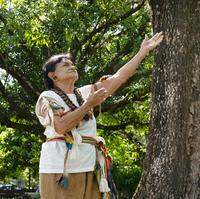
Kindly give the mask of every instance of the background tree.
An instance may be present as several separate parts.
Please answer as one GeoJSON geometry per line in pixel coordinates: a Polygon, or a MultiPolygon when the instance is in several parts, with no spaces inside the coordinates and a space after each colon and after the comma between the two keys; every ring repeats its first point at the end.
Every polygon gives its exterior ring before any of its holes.
{"type": "MultiPolygon", "coordinates": [[[[1,0],[0,19],[0,66],[1,70],[0,91],[0,110],[1,138],[0,155],[2,159],[0,167],[1,178],[16,177],[27,168],[31,170],[32,179],[37,176],[38,166],[38,159],[44,130],[36,117],[34,111],[36,101],[41,91],[45,90],[42,77],[41,67],[45,60],[53,54],[64,52],[71,52],[78,68],[80,78],[77,86],[93,83],[103,75],[112,74],[136,53],[145,34],[151,34],[151,28],[148,13],[148,8],[144,0],[137,1],[127,0],[99,1],[57,0],[48,1],[44,0],[16,0],[8,1],[1,0]]],[[[139,181],[142,169],[141,164],[144,156],[146,143],[145,136],[148,132],[149,116],[150,88],[151,81],[150,76],[153,63],[152,57],[148,57],[139,68],[138,73],[111,98],[102,105],[102,115],[98,119],[98,133],[106,138],[111,153],[114,158],[114,176],[122,198],[130,198],[139,181]]],[[[95,115],[98,116],[98,109],[95,109],[95,115]]]]}
{"type": "Polygon", "coordinates": [[[165,32],[165,39],[162,45],[157,49],[156,56],[156,65],[153,71],[153,93],[151,119],[151,130],[148,143],[147,151],[147,155],[144,166],[144,171],[137,191],[133,198],[142,199],[146,198],[157,199],[164,198],[196,199],[200,198],[200,105],[200,25],[199,21],[200,15],[200,1],[196,0],[192,1],[186,1],[150,0],[153,13],[153,26],[155,32],[162,30],[165,32]]]}

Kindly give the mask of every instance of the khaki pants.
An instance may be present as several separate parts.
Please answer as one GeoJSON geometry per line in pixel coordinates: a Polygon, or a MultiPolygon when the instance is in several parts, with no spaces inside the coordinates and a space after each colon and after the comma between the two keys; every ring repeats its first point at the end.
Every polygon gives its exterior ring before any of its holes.
{"type": "Polygon", "coordinates": [[[40,191],[41,199],[100,199],[101,197],[101,193],[100,195],[98,184],[94,172],[86,172],[82,173],[75,173],[69,174],[69,183],[67,188],[66,189],[59,187],[57,183],[55,182],[60,178],[62,174],[46,174],[44,173],[40,174],[40,191]]]}

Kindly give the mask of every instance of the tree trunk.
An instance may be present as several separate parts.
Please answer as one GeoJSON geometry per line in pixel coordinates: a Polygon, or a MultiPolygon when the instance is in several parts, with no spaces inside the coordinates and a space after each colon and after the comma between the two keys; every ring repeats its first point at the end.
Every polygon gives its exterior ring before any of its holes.
{"type": "Polygon", "coordinates": [[[151,127],[148,142],[146,158],[144,164],[144,171],[139,185],[133,197],[136,199],[200,199],[200,21],[200,0],[151,0],[150,3],[152,10],[152,16],[154,32],[164,30],[165,38],[162,44],[157,48],[155,57],[156,65],[153,71],[152,100],[151,127]]]}

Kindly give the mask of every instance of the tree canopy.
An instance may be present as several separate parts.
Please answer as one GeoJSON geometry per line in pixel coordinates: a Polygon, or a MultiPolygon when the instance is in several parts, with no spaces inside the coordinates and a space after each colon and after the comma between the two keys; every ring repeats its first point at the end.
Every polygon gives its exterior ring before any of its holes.
{"type": "MultiPolygon", "coordinates": [[[[1,70],[0,91],[0,138],[1,142],[0,151],[0,156],[3,160],[0,164],[1,179],[19,176],[16,171],[22,171],[27,167],[35,177],[38,165],[40,146],[42,142],[44,129],[39,123],[34,112],[36,100],[41,92],[45,90],[41,68],[46,59],[55,54],[67,52],[71,53],[78,69],[79,79],[76,85],[77,87],[93,83],[103,75],[113,74],[125,63],[136,54],[145,35],[151,34],[151,27],[148,7],[144,1],[120,0],[107,1],[103,0],[74,0],[70,1],[60,0],[49,1],[43,0],[18,0],[8,1],[0,0],[0,66],[1,70]]],[[[124,198],[131,196],[139,181],[142,169],[141,165],[145,153],[146,137],[148,131],[151,78],[150,78],[153,62],[153,58],[149,55],[140,66],[137,73],[110,98],[102,106],[101,115],[98,119],[98,133],[105,138],[114,160],[114,175],[117,186],[124,198]]],[[[97,107],[94,112],[97,117],[100,112],[97,107]]]]}

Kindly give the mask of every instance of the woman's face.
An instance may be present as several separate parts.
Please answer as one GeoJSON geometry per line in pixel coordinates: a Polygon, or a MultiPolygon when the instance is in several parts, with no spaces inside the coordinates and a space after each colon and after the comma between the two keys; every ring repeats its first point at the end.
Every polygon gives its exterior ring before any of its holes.
{"type": "Polygon", "coordinates": [[[58,81],[62,81],[71,80],[76,81],[78,78],[78,74],[76,68],[73,63],[69,59],[65,58],[63,58],[61,62],[57,63],[55,67],[54,76],[58,77],[57,78],[56,80],[58,81]]]}

